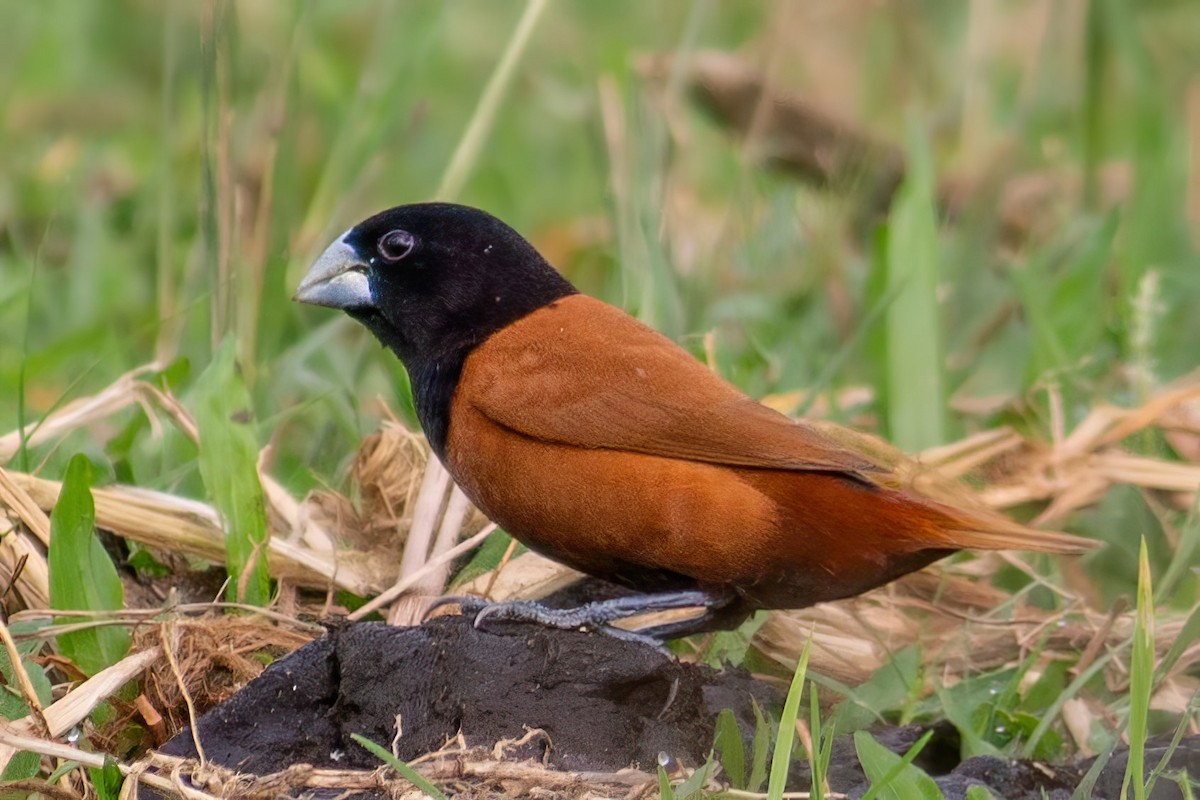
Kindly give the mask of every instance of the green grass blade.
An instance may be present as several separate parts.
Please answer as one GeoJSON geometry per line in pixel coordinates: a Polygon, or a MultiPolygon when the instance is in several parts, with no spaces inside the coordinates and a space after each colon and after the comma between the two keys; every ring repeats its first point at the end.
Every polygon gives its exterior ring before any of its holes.
{"type": "MultiPolygon", "coordinates": [[[[1031,260],[1026,268],[1012,272],[1012,281],[1019,294],[1022,311],[1027,321],[1030,337],[1027,380],[1032,383],[1060,373],[1071,375],[1081,372],[1087,364],[1103,357],[1105,342],[1110,335],[1112,308],[1109,265],[1113,259],[1112,250],[1120,220],[1114,212],[1095,224],[1087,225],[1077,240],[1063,252],[1049,251],[1031,260]]],[[[1064,388],[1072,389],[1069,381],[1064,388]]]]}
{"type": "Polygon", "coordinates": [[[1200,639],[1200,606],[1196,606],[1189,615],[1180,629],[1178,635],[1166,654],[1158,663],[1154,680],[1155,685],[1162,681],[1170,672],[1183,653],[1200,639]]]}
{"type": "Polygon", "coordinates": [[[780,800],[785,790],[795,735],[795,727],[811,650],[811,636],[806,643],[796,667],[782,713],[772,759],[767,794],[768,800],[780,800]]]}
{"type": "Polygon", "coordinates": [[[268,531],[263,493],[256,467],[258,448],[249,393],[237,370],[234,338],[226,337],[213,361],[198,378],[193,407],[199,430],[199,466],[202,479],[212,500],[223,516],[226,529],[227,569],[231,579],[226,594],[228,600],[262,606],[271,599],[267,557],[268,531]]]}
{"type": "Polygon", "coordinates": [[[521,56],[525,51],[534,29],[546,6],[546,0],[528,0],[521,18],[485,88],[474,114],[450,162],[436,195],[438,199],[451,200],[458,197],[480,154],[487,133],[492,129],[500,103],[506,92],[521,56]]]}
{"type": "Polygon", "coordinates": [[[1197,555],[1200,551],[1200,493],[1194,500],[1188,515],[1183,524],[1174,554],[1157,584],[1155,595],[1156,604],[1166,603],[1174,592],[1182,578],[1191,573],[1197,561],[1197,555]]]}
{"type": "Polygon", "coordinates": [[[445,794],[429,781],[418,773],[410,766],[397,758],[388,750],[362,735],[355,733],[350,737],[360,745],[393,768],[403,777],[424,793],[435,800],[448,800],[445,794]]]}
{"type": "Polygon", "coordinates": [[[1114,741],[1111,746],[1097,757],[1072,793],[1070,800],[1093,800],[1093,790],[1103,771],[1110,761],[1115,752],[1115,748],[1120,744],[1120,730],[1113,732],[1114,741]]]}
{"type": "MultiPolygon", "coordinates": [[[[703,766],[694,770],[692,774],[674,790],[674,796],[679,800],[702,800],[704,788],[708,783],[714,769],[715,763],[710,756],[703,766]]],[[[660,766],[660,774],[664,774],[661,768],[660,766]]]]}
{"type": "Polygon", "coordinates": [[[1169,773],[1175,771],[1170,768],[1172,760],[1182,742],[1184,735],[1188,733],[1195,713],[1200,707],[1200,696],[1193,694],[1186,713],[1181,715],[1172,738],[1168,745],[1164,750],[1158,763],[1151,772],[1146,784],[1145,791],[1148,797],[1155,798],[1154,788],[1158,779],[1169,773]]]}
{"type": "Polygon", "coordinates": [[[811,785],[810,790],[811,795],[814,800],[823,800],[825,781],[828,768],[828,756],[832,752],[825,747],[825,739],[832,741],[832,736],[823,735],[820,713],[819,700],[819,688],[815,682],[810,682],[810,734],[812,739],[814,752],[810,764],[811,785]]]}
{"type": "Polygon", "coordinates": [[[937,296],[939,273],[939,249],[931,157],[915,123],[911,127],[909,154],[910,171],[893,204],[889,219],[886,254],[887,293],[895,298],[887,307],[884,319],[887,346],[885,370],[886,415],[890,437],[902,449],[913,451],[943,443],[946,435],[940,331],[941,316],[937,296]]]}
{"type": "Polygon", "coordinates": [[[1084,174],[1084,201],[1087,206],[1094,207],[1099,199],[1099,175],[1105,135],[1103,109],[1106,103],[1105,91],[1106,87],[1105,74],[1109,66],[1111,47],[1108,32],[1105,2],[1097,1],[1088,3],[1084,34],[1084,87],[1081,119],[1082,163],[1084,174]]]}
{"type": "Polygon", "coordinates": [[[25,299],[25,318],[22,331],[22,341],[15,396],[19,445],[17,453],[17,463],[21,471],[29,472],[29,462],[26,438],[26,419],[27,411],[25,405],[27,388],[26,383],[34,309],[34,288],[39,270],[40,259],[35,257],[32,261],[29,281],[25,299]]]}
{"type": "MultiPolygon", "coordinates": [[[[70,461],[59,497],[51,515],[51,540],[48,554],[51,607],[58,610],[107,611],[120,610],[124,604],[123,587],[116,569],[95,533],[95,509],[91,493],[92,467],[86,456],[77,453],[70,461]]],[[[130,648],[130,634],[124,627],[104,626],[62,634],[58,640],[60,651],[89,676],[123,658],[130,648]]]]}
{"type": "Polygon", "coordinates": [[[671,785],[669,776],[661,763],[657,767],[657,775],[660,800],[675,800],[675,793],[671,785]]]}
{"type": "Polygon", "coordinates": [[[1152,581],[1145,538],[1142,538],[1139,551],[1137,600],[1130,666],[1130,682],[1129,753],[1122,791],[1124,797],[1131,783],[1135,800],[1146,800],[1145,747],[1148,736],[1148,716],[1153,684],[1155,655],[1154,612],[1152,581]]]}

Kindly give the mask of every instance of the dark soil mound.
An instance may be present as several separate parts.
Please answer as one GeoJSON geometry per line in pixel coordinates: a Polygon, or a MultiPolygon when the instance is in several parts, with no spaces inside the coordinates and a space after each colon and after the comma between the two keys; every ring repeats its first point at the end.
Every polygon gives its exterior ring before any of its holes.
{"type": "MultiPolygon", "coordinates": [[[[532,760],[558,770],[611,773],[632,766],[652,773],[662,752],[690,768],[704,763],[713,741],[715,715],[730,708],[746,734],[754,729],[753,701],[766,708],[779,703],[778,693],[739,670],[716,671],[700,665],[683,664],[651,648],[601,635],[520,625],[501,635],[476,631],[463,616],[435,618],[421,627],[396,628],[374,623],[342,626],[278,662],[229,701],[200,718],[197,728],[208,761],[239,772],[266,776],[303,763],[315,768],[374,770],[380,761],[351,739],[352,732],[363,735],[408,761],[438,750],[460,734],[468,747],[491,748],[496,742],[525,740],[504,750],[506,761],[532,760]]],[[[1069,798],[1089,764],[1053,766],[988,757],[959,761],[956,733],[947,725],[941,726],[916,762],[934,776],[948,799],[964,798],[970,785],[984,785],[999,798],[1069,798]]],[[[856,798],[867,788],[850,737],[835,741],[829,783],[832,790],[856,798]]],[[[1092,797],[1117,797],[1126,758],[1118,751],[1100,776],[1092,797]]],[[[926,729],[912,726],[877,731],[876,738],[894,752],[904,753],[926,729]]],[[[1173,766],[1200,775],[1200,742],[1185,742],[1173,758],[1173,766]]],[[[187,729],[159,751],[169,756],[196,757],[192,733],[187,729]]],[[[1182,797],[1173,781],[1160,780],[1153,795],[1157,799],[1182,797]]],[[[806,765],[797,763],[792,770],[794,789],[808,788],[806,765]]],[[[384,793],[365,791],[353,797],[384,797],[384,793]]],[[[1162,750],[1147,753],[1152,765],[1161,757],[1162,750]]]]}

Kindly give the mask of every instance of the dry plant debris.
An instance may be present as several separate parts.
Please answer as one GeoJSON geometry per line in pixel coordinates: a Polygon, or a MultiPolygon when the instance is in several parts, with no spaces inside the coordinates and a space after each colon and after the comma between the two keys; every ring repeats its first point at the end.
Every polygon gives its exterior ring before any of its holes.
{"type": "Polygon", "coordinates": [[[269,661],[291,652],[314,638],[314,632],[281,625],[265,625],[262,620],[246,616],[216,614],[193,619],[176,619],[162,626],[154,624],[140,628],[135,639],[135,649],[149,647],[172,648],[180,677],[166,659],[156,660],[145,675],[142,690],[154,708],[164,714],[172,731],[179,731],[188,721],[181,711],[185,708],[184,695],[190,697],[196,712],[201,714],[225,701],[248,682],[259,675],[269,661]]]}
{"type": "MultiPolygon", "coordinates": [[[[504,759],[488,748],[464,748],[452,743],[445,748],[413,763],[414,770],[421,776],[442,786],[457,797],[485,799],[517,797],[570,798],[577,800],[643,797],[657,785],[657,777],[632,769],[613,772],[574,772],[549,769],[532,760],[518,762],[504,759]]],[[[316,769],[302,765],[280,772],[263,776],[240,773],[215,765],[199,765],[193,760],[155,754],[136,765],[143,773],[168,775],[177,790],[196,791],[191,786],[204,786],[206,791],[190,797],[226,797],[275,799],[324,789],[348,792],[368,792],[397,800],[418,800],[427,796],[386,767],[372,771],[316,769]]]]}

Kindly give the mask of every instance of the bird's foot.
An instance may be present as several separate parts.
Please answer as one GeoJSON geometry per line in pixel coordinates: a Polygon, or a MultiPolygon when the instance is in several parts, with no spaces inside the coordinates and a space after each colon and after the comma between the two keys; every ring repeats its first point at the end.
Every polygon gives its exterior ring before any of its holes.
{"type": "Polygon", "coordinates": [[[531,600],[490,602],[474,596],[444,597],[435,602],[428,611],[447,604],[458,604],[465,616],[472,616],[475,629],[485,629],[491,622],[528,622],[563,630],[590,628],[623,640],[645,644],[661,651],[665,639],[683,635],[711,616],[713,611],[730,604],[732,596],[712,593],[701,590],[684,590],[657,594],[635,595],[590,603],[579,607],[562,609],[550,608],[531,600]],[[632,631],[613,626],[611,622],[647,613],[692,607],[704,608],[704,614],[696,618],[652,627],[642,631],[632,631]]]}

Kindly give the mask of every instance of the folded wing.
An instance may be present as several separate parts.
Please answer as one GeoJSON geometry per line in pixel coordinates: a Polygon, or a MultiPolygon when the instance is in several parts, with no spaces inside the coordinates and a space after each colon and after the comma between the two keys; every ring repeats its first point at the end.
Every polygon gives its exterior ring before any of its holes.
{"type": "Polygon", "coordinates": [[[467,360],[460,386],[471,387],[467,400],[492,421],[518,433],[544,441],[586,448],[617,450],[732,466],[797,471],[841,472],[869,483],[868,474],[882,468],[872,460],[839,446],[811,425],[791,420],[744,395],[668,339],[615,308],[579,294],[543,308],[492,336],[467,360]]]}

